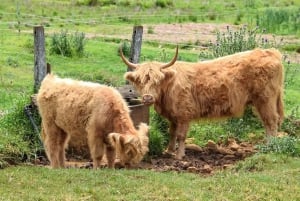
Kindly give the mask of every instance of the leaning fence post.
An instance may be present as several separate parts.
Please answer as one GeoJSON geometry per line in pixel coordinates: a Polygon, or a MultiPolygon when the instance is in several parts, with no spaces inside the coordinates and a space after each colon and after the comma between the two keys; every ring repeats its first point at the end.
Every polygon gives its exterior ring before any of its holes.
{"type": "MultiPolygon", "coordinates": [[[[134,26],[133,29],[132,39],[131,46],[131,52],[130,59],[129,57],[130,62],[135,63],[139,63],[140,54],[141,52],[142,40],[143,30],[143,26],[134,26]]],[[[130,71],[129,67],[127,70],[128,71],[130,71]]]]}
{"type": "Polygon", "coordinates": [[[47,67],[45,53],[45,46],[44,27],[42,26],[35,26],[34,29],[34,93],[36,93],[37,92],[44,77],[46,76],[47,72],[47,67]]]}
{"type": "MultiPolygon", "coordinates": [[[[133,29],[131,45],[130,56],[129,61],[133,63],[139,63],[140,54],[141,52],[142,40],[143,30],[143,26],[134,26],[133,29]]],[[[132,71],[133,70],[128,67],[127,68],[127,72],[130,71],[132,71]]],[[[129,83],[126,79],[126,85],[130,84],[129,83]]]]}

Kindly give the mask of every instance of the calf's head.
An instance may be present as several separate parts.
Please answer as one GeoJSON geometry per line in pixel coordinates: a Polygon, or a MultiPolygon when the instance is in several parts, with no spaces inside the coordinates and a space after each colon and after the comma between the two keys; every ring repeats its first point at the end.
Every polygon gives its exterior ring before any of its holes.
{"type": "Polygon", "coordinates": [[[116,150],[120,159],[120,162],[123,167],[131,167],[136,165],[142,160],[144,156],[148,151],[148,145],[149,141],[148,134],[149,127],[145,123],[141,123],[137,132],[137,134],[130,134],[110,133],[108,137],[108,138],[111,144],[116,150]]]}
{"type": "Polygon", "coordinates": [[[124,56],[120,48],[120,54],[123,61],[132,71],[125,73],[125,79],[132,83],[142,97],[142,103],[149,105],[155,103],[159,99],[163,87],[166,86],[166,83],[173,78],[176,72],[170,68],[176,61],[178,53],[178,45],[176,49],[176,54],[170,62],[165,64],[158,62],[148,62],[141,64],[135,64],[128,61],[124,56]]]}

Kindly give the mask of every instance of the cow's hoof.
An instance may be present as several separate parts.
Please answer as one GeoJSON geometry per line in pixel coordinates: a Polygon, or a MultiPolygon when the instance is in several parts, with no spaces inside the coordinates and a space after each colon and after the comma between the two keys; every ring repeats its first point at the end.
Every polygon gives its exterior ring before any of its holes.
{"type": "Polygon", "coordinates": [[[174,158],[175,157],[175,153],[167,152],[169,151],[164,151],[162,155],[164,158],[174,158]]]}
{"type": "Polygon", "coordinates": [[[183,159],[185,155],[181,156],[183,155],[176,155],[175,154],[174,159],[179,160],[183,160],[183,159]]]}

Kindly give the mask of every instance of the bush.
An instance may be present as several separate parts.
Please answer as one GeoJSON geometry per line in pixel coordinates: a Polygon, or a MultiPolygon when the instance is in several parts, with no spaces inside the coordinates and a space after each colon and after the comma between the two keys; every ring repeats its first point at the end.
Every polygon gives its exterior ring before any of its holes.
{"type": "Polygon", "coordinates": [[[158,129],[152,129],[152,127],[150,131],[149,150],[149,155],[152,156],[156,156],[161,155],[165,148],[166,144],[165,142],[166,142],[164,137],[158,129]]]}
{"type": "Polygon", "coordinates": [[[253,30],[248,30],[247,26],[244,26],[236,31],[231,30],[228,25],[227,27],[227,31],[225,33],[217,32],[217,37],[216,42],[215,44],[211,44],[210,48],[213,53],[214,58],[215,57],[219,57],[228,55],[233,54],[237,52],[240,52],[253,49],[258,46],[257,37],[257,32],[259,29],[257,28],[253,30]]]}
{"type": "Polygon", "coordinates": [[[74,34],[70,34],[69,35],[67,31],[62,30],[60,33],[55,33],[51,36],[50,53],[52,54],[56,54],[68,57],[79,56],[77,57],[82,57],[84,54],[85,38],[85,34],[83,33],[75,32],[74,34]]]}
{"type": "Polygon", "coordinates": [[[150,123],[151,121],[151,127],[149,143],[149,155],[160,155],[163,151],[165,148],[168,142],[168,135],[169,137],[168,128],[168,121],[158,114],[156,112],[152,111],[151,118],[150,123]]]}

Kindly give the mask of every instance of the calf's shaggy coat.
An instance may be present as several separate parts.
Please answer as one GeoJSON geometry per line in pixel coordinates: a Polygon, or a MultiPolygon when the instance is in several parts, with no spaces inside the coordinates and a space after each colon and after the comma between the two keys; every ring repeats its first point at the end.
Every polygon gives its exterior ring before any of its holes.
{"type": "Polygon", "coordinates": [[[50,74],[43,79],[37,97],[37,104],[42,120],[42,137],[47,155],[53,168],[65,167],[65,151],[70,137],[82,136],[86,136],[94,168],[98,168],[106,149],[106,153],[108,162],[108,167],[114,167],[115,156],[117,152],[123,165],[133,165],[139,163],[148,150],[148,125],[141,123],[138,130],[135,129],[129,114],[129,110],[125,102],[120,94],[116,89],[107,86],[89,82],[77,81],[70,79],[62,79],[50,74]]]}
{"type": "Polygon", "coordinates": [[[181,159],[184,155],[185,146],[184,143],[189,127],[189,123],[193,120],[204,118],[214,118],[238,116],[242,115],[246,106],[251,105],[255,107],[258,112],[266,131],[266,135],[275,135],[284,118],[283,105],[283,74],[282,55],[277,49],[258,49],[242,52],[212,60],[197,63],[181,62],[176,62],[178,51],[178,47],[175,56],[170,63],[165,64],[158,62],[148,62],[140,64],[134,64],[128,61],[121,52],[121,57],[125,64],[134,71],[125,73],[125,78],[135,86],[138,92],[142,95],[142,99],[145,104],[153,104],[156,111],[170,121],[170,139],[167,152],[172,153],[175,151],[176,140],[179,144],[176,158],[181,159]]]}

